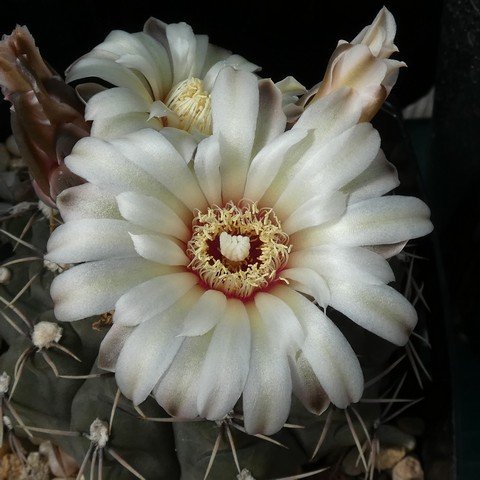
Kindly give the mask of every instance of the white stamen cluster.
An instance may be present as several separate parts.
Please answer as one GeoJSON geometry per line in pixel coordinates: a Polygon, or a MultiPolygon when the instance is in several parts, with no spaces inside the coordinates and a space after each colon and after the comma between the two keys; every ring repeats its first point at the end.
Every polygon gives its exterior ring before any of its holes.
{"type": "Polygon", "coordinates": [[[8,391],[10,383],[10,376],[4,371],[0,376],[0,396],[1,396],[5,395],[8,391]]]}
{"type": "Polygon", "coordinates": [[[187,253],[191,259],[189,266],[210,287],[244,300],[256,291],[264,289],[275,280],[282,280],[278,273],[286,265],[291,248],[288,235],[283,232],[279,221],[272,209],[268,208],[259,209],[256,203],[242,201],[238,206],[229,201],[224,207],[210,207],[206,213],[198,212],[192,223],[193,235],[187,247],[187,253]]]}
{"type": "Polygon", "coordinates": [[[39,349],[46,348],[50,347],[53,343],[58,343],[61,338],[63,330],[58,324],[51,322],[45,321],[41,321],[34,326],[33,332],[31,338],[34,345],[39,349]]]}
{"type": "Polygon", "coordinates": [[[212,129],[211,102],[210,94],[204,88],[203,81],[197,78],[188,78],[177,85],[171,90],[165,101],[166,106],[179,116],[179,124],[177,127],[190,132],[198,131],[205,135],[212,135],[212,129]]]}
{"type": "Polygon", "coordinates": [[[97,417],[90,426],[90,433],[88,437],[93,443],[97,445],[101,448],[105,447],[109,439],[108,429],[108,424],[97,417]]]}

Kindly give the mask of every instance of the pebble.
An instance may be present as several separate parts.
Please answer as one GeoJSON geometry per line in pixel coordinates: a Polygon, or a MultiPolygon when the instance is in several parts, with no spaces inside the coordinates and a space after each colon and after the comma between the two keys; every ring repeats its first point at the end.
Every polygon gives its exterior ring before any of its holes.
{"type": "Polygon", "coordinates": [[[404,447],[388,447],[384,448],[381,448],[377,456],[376,461],[376,468],[379,470],[387,470],[393,468],[398,462],[404,458],[407,452],[404,447]]]}
{"type": "Polygon", "coordinates": [[[418,459],[412,456],[407,456],[394,466],[392,473],[392,480],[424,480],[424,473],[421,465],[418,459]]]}

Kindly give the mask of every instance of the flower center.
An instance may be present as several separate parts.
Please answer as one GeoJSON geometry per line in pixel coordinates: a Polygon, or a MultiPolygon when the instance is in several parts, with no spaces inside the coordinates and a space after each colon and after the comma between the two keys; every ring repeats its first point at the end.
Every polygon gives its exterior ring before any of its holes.
{"type": "Polygon", "coordinates": [[[280,274],[287,262],[291,248],[288,235],[282,231],[280,222],[271,208],[258,208],[257,204],[243,200],[237,205],[230,201],[223,207],[211,207],[205,212],[198,212],[192,223],[193,234],[187,246],[187,253],[191,260],[189,268],[196,273],[208,287],[219,290],[230,296],[246,299],[259,290],[263,290],[277,280],[283,280],[280,274]]]}
{"type": "Polygon", "coordinates": [[[165,101],[166,106],[178,115],[179,119],[179,123],[178,127],[187,131],[198,131],[206,135],[212,135],[211,100],[210,94],[204,90],[204,85],[202,80],[192,77],[177,84],[170,92],[165,101]]]}

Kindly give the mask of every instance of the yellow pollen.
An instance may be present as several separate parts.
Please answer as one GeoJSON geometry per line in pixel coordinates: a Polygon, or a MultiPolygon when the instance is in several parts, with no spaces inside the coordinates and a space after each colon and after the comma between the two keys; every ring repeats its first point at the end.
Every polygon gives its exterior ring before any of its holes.
{"type": "Polygon", "coordinates": [[[198,131],[206,135],[212,135],[211,97],[209,93],[205,91],[203,81],[197,78],[191,77],[177,84],[170,92],[164,102],[168,108],[177,114],[179,118],[179,124],[177,127],[190,132],[198,131]]]}
{"type": "Polygon", "coordinates": [[[257,204],[244,200],[236,204],[229,202],[222,208],[217,206],[211,207],[205,212],[198,212],[192,223],[193,234],[187,246],[187,253],[190,258],[189,268],[196,273],[209,288],[216,289],[234,297],[245,299],[257,291],[265,289],[274,281],[284,280],[279,274],[287,263],[291,248],[288,235],[282,231],[280,222],[271,208],[258,208],[257,204]]]}

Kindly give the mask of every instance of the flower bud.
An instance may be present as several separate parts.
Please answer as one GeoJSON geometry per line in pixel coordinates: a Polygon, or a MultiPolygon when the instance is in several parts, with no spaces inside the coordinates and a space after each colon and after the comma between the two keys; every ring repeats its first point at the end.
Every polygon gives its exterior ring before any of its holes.
{"type": "Polygon", "coordinates": [[[11,102],[11,124],[20,155],[28,164],[33,180],[33,185],[40,199],[53,205],[57,195],[65,188],[82,183],[82,179],[68,171],[63,163],[64,158],[70,153],[73,146],[80,138],[89,135],[89,127],[83,116],[84,107],[71,87],[65,84],[61,77],[47,65],[41,56],[33,38],[26,27],[17,26],[10,36],[4,36],[0,43],[0,85],[5,99],[11,102]]]}
{"type": "Polygon", "coordinates": [[[372,24],[364,28],[350,43],[343,40],[339,41],[338,45],[331,57],[323,80],[320,84],[317,92],[312,101],[314,101],[342,88],[347,86],[360,96],[362,112],[359,121],[370,121],[378,111],[390,92],[398,77],[399,68],[407,65],[403,62],[391,59],[390,55],[398,51],[397,47],[393,43],[396,31],[395,21],[391,13],[383,6],[372,24]]]}

